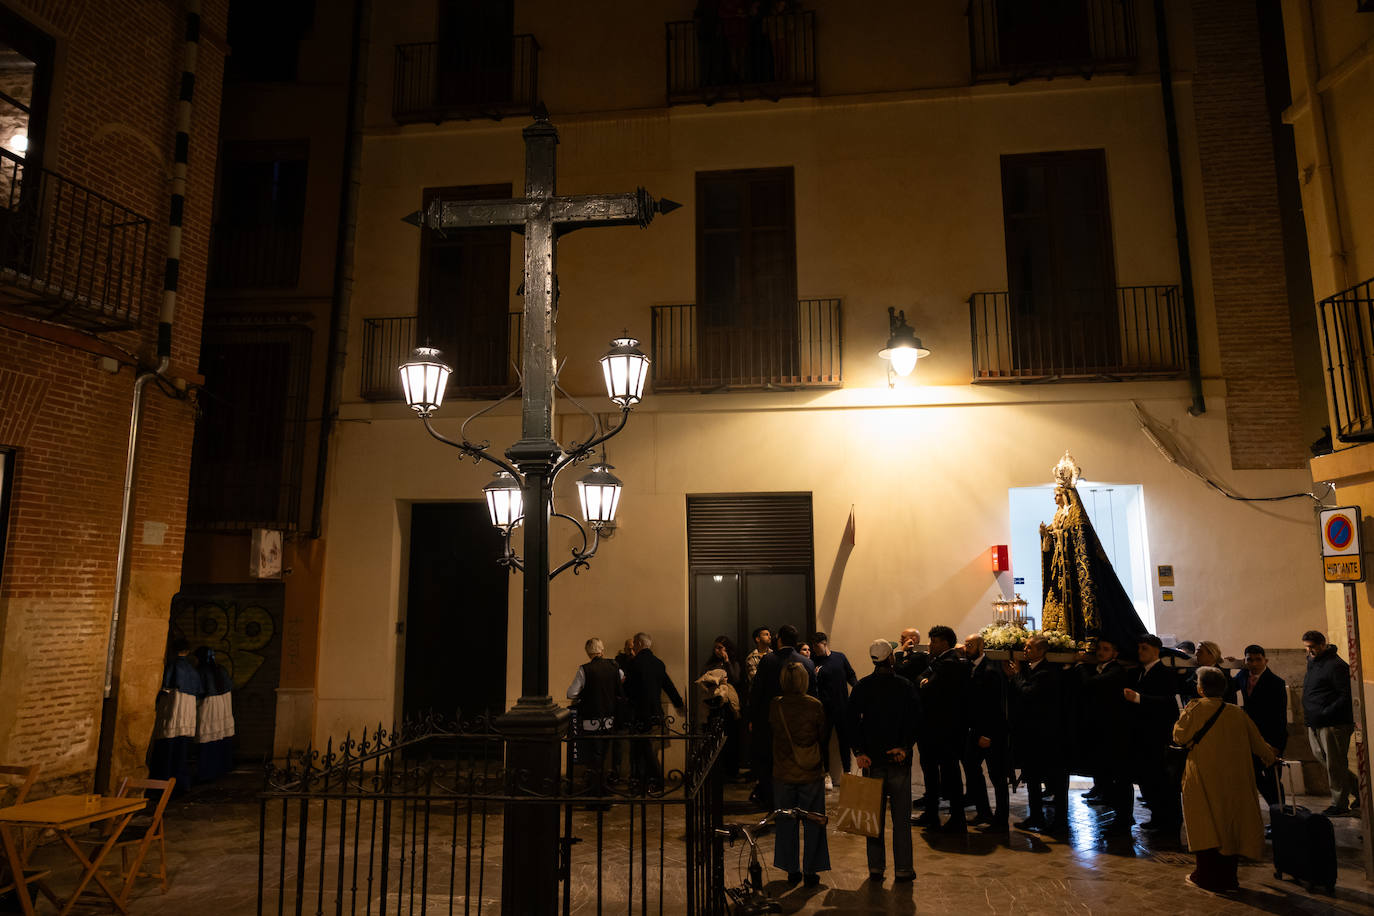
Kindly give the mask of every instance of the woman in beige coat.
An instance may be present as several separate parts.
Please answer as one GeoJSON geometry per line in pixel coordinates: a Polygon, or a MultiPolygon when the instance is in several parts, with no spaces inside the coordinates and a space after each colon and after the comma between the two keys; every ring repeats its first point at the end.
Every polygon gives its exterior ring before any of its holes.
{"type": "Polygon", "coordinates": [[[1193,741],[1220,708],[1220,715],[1191,750],[1186,763],[1182,789],[1184,818],[1190,848],[1196,853],[1197,868],[1187,879],[1190,884],[1212,892],[1238,889],[1237,866],[1238,857],[1262,858],[1264,848],[1263,827],[1258,808],[1252,754],[1269,766],[1278,759],[1244,710],[1221,700],[1229,685],[1225,674],[1215,667],[1199,668],[1197,686],[1200,699],[1192,701],[1183,712],[1173,730],[1173,740],[1181,746],[1193,741]]]}

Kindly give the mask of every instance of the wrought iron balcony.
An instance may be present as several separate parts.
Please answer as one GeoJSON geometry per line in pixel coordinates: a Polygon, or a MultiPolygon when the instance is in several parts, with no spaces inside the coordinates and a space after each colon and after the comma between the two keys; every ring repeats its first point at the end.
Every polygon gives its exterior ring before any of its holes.
{"type": "Polygon", "coordinates": [[[149,219],[88,188],[0,149],[0,305],[37,317],[88,330],[117,330],[138,327],[141,315],[150,224],[149,219]]]}
{"type": "Polygon", "coordinates": [[[1134,0],[970,0],[967,11],[973,82],[1017,82],[1032,78],[1053,78],[1057,76],[1080,76],[1087,79],[1099,73],[1134,71],[1137,59],[1137,21],[1134,0]]]}
{"type": "Polygon", "coordinates": [[[969,297],[972,338],[973,382],[1012,382],[1137,378],[1172,378],[1186,373],[1187,361],[1181,300],[1177,286],[1132,286],[1098,290],[1084,290],[1053,296],[1033,293],[979,292],[969,297]]]}
{"type": "Polygon", "coordinates": [[[815,65],[815,11],[799,11],[749,19],[682,20],[666,23],[667,61],[667,95],[669,104],[692,103],[711,104],[720,100],[762,98],[776,100],[782,97],[814,94],[816,90],[815,65]]]}
{"type": "Polygon", "coordinates": [[[540,47],[533,35],[523,34],[512,37],[509,56],[499,52],[505,49],[488,49],[475,57],[443,42],[408,43],[396,46],[393,116],[399,124],[489,118],[498,120],[507,115],[524,115],[532,112],[538,100],[538,56],[540,47]]]}
{"type": "MultiPolygon", "coordinates": [[[[457,341],[433,340],[431,344],[441,349],[444,361],[452,367],[447,390],[447,397],[477,399],[505,394],[519,384],[514,366],[519,365],[523,322],[522,312],[510,312],[504,341],[497,334],[484,338],[476,335],[457,341]]],[[[417,343],[418,318],[414,316],[363,318],[362,398],[375,401],[404,400],[397,368],[409,358],[417,343]]]]}
{"type": "Polygon", "coordinates": [[[715,315],[694,305],[655,306],[652,310],[652,347],[651,380],[655,392],[742,389],[839,387],[842,383],[841,299],[806,299],[784,307],[758,306],[715,315]]]}
{"type": "Polygon", "coordinates": [[[1323,356],[1328,378],[1328,392],[1335,418],[1335,436],[1341,442],[1359,442],[1374,441],[1374,278],[1318,302],[1318,307],[1323,356]]]}

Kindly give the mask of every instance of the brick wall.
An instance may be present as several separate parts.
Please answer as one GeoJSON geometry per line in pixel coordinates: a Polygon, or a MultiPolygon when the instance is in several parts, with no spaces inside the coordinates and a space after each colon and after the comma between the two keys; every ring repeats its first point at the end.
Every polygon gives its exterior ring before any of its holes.
{"type": "Polygon", "coordinates": [[[1227,383],[1227,411],[1232,464],[1235,468],[1295,468],[1304,466],[1307,453],[1302,441],[1297,378],[1294,367],[1274,154],[1266,104],[1255,3],[1244,0],[1193,0],[1192,11],[1197,56],[1193,93],[1222,371],[1227,383]]]}
{"type": "MultiPolygon", "coordinates": [[[[151,219],[146,280],[139,328],[93,338],[0,315],[0,445],[17,449],[8,542],[0,574],[0,760],[42,765],[40,779],[51,789],[90,785],[95,770],[133,384],[137,370],[153,365],[161,293],[177,95],[183,62],[184,11],[180,3],[139,0],[52,0],[7,5],[57,40],[58,52],[44,165],[151,219]],[[120,354],[118,373],[102,368],[99,354],[120,354]]],[[[120,719],[126,758],[139,759],[146,748],[171,599],[179,581],[194,412],[191,403],[147,387],[128,576],[130,609],[120,630],[120,719]],[[137,697],[147,711],[133,709],[126,697],[137,697]]],[[[170,376],[192,378],[197,370],[210,226],[228,0],[202,0],[202,28],[195,94],[179,301],[174,326],[170,376]]]]}

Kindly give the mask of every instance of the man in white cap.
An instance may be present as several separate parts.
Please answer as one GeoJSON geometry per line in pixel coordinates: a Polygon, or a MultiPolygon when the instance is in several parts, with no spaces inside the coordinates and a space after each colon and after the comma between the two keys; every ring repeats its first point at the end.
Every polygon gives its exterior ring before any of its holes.
{"type": "Polygon", "coordinates": [[[900,882],[914,880],[912,832],[908,814],[911,798],[910,757],[921,720],[920,701],[914,684],[894,672],[893,647],[888,640],[878,639],[869,646],[875,672],[859,680],[849,698],[846,733],[857,761],[866,776],[883,779],[883,796],[879,816],[879,836],[867,838],[867,857],[870,881],[880,882],[884,879],[885,853],[883,834],[886,818],[891,817],[895,879],[900,882]]]}

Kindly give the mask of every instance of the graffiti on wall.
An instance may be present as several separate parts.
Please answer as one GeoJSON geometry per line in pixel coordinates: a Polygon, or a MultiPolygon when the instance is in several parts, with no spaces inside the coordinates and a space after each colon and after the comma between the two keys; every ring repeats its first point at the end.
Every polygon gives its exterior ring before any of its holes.
{"type": "Polygon", "coordinates": [[[275,726],[276,692],[280,678],[284,587],[279,581],[239,585],[212,584],[186,587],[172,600],[171,635],[185,637],[193,649],[203,645],[215,651],[217,661],[228,671],[234,686],[233,697],[238,757],[258,759],[271,753],[275,726]]]}

